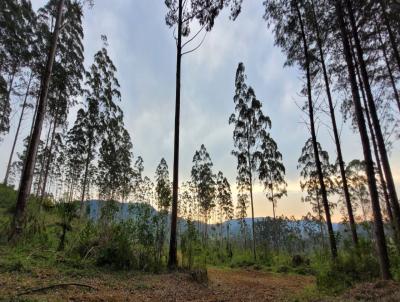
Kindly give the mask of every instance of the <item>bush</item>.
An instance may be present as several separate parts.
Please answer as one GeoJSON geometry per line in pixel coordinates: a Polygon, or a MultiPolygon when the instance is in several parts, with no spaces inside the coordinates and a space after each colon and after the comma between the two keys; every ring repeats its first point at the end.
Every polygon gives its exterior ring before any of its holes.
{"type": "Polygon", "coordinates": [[[358,249],[349,248],[341,253],[339,255],[335,263],[328,262],[319,266],[317,269],[317,285],[319,289],[328,293],[336,294],[353,285],[354,283],[364,281],[370,281],[379,277],[379,265],[372,251],[371,243],[364,240],[360,240],[358,249]]]}
{"type": "Polygon", "coordinates": [[[341,270],[341,268],[335,265],[328,266],[328,268],[320,270],[317,274],[316,278],[316,282],[318,289],[326,293],[331,294],[336,294],[341,292],[352,285],[352,280],[346,273],[341,270]]]}
{"type": "Polygon", "coordinates": [[[117,269],[128,269],[136,266],[138,260],[134,257],[133,250],[131,246],[131,242],[128,233],[126,229],[122,223],[120,224],[115,224],[111,226],[110,235],[107,240],[102,243],[99,247],[96,264],[100,266],[111,266],[117,269]]]}

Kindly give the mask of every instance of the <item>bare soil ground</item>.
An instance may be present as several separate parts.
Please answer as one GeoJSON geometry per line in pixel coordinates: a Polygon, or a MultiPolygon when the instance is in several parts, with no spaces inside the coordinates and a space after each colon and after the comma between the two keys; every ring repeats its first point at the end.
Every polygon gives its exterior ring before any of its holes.
{"type": "Polygon", "coordinates": [[[233,301],[284,301],[289,297],[300,292],[306,287],[312,285],[314,281],[313,277],[290,275],[284,275],[251,270],[222,269],[210,268],[208,272],[208,284],[199,284],[187,273],[137,274],[128,273],[120,274],[103,273],[95,276],[87,277],[78,275],[64,274],[54,271],[47,270],[21,273],[17,272],[9,272],[0,274],[0,301],[72,301],[76,302],[97,301],[117,302],[128,301],[233,301]],[[62,284],[71,282],[85,284],[96,288],[92,289],[74,285],[55,288],[42,291],[18,295],[30,289],[43,287],[56,284],[62,284]]]}

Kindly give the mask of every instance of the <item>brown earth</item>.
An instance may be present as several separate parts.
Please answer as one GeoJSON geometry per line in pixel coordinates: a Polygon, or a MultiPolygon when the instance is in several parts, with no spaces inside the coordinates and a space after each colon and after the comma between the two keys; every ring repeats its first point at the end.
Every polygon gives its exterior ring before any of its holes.
{"type": "Polygon", "coordinates": [[[368,301],[373,302],[377,301],[384,302],[396,302],[400,301],[400,285],[398,282],[388,281],[378,281],[374,282],[361,283],[357,285],[353,288],[349,290],[340,297],[340,301],[368,301]]]}
{"type": "Polygon", "coordinates": [[[252,270],[221,269],[209,268],[208,273],[209,281],[207,285],[196,283],[188,273],[140,274],[112,274],[106,273],[93,277],[72,276],[48,271],[38,271],[34,273],[6,273],[0,274],[0,301],[73,301],[77,302],[96,301],[118,302],[127,301],[201,301],[283,301],[288,297],[300,292],[307,286],[314,284],[313,277],[277,274],[252,270]],[[60,287],[33,293],[16,296],[30,289],[70,282],[81,283],[95,287],[91,289],[74,285],[60,287]]]}

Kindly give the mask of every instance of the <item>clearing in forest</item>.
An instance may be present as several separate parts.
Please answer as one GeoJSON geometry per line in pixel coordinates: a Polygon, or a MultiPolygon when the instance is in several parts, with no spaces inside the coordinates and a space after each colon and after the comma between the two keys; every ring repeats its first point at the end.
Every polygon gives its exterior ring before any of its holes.
{"type": "Polygon", "coordinates": [[[10,299],[18,294],[26,292],[34,288],[39,288],[57,284],[75,283],[88,285],[96,289],[75,285],[59,287],[25,294],[13,301],[105,301],[115,302],[126,301],[254,301],[281,301],[292,295],[300,292],[306,287],[313,284],[313,277],[294,275],[285,275],[252,270],[246,270],[210,268],[208,272],[209,281],[207,286],[194,282],[188,273],[136,274],[127,273],[123,275],[107,273],[92,277],[86,277],[69,275],[65,276],[47,271],[32,273],[6,273],[0,275],[0,296],[4,299],[10,299]]]}

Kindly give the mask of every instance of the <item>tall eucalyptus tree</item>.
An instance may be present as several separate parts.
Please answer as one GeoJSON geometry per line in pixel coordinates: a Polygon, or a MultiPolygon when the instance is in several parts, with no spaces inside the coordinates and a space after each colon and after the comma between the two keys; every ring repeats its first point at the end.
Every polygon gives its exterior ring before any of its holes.
{"type": "Polygon", "coordinates": [[[268,164],[268,160],[271,158],[268,153],[271,140],[267,132],[271,126],[270,118],[263,113],[261,101],[257,99],[253,88],[246,85],[245,67],[243,63],[239,63],[236,73],[235,84],[235,95],[234,97],[235,111],[229,118],[229,123],[234,125],[233,138],[235,150],[231,152],[237,159],[237,173],[238,171],[237,182],[239,191],[249,193],[252,218],[252,237],[253,256],[256,260],[256,240],[254,236],[254,213],[253,186],[258,177],[266,181],[265,175],[268,164]]]}
{"type": "Polygon", "coordinates": [[[176,41],[176,81],[175,104],[174,143],[173,182],[173,191],[171,221],[171,233],[168,266],[171,270],[177,268],[177,237],[176,233],[177,227],[178,199],[178,187],[179,181],[178,177],[179,163],[179,140],[180,118],[181,88],[181,61],[183,56],[193,52],[200,48],[205,38],[205,34],[196,46],[189,50],[185,51],[184,48],[194,44],[203,31],[208,32],[213,28],[215,20],[223,8],[227,7],[232,1],[231,13],[232,19],[236,18],[240,11],[241,0],[165,0],[165,4],[168,10],[165,18],[166,24],[170,27],[174,27],[174,37],[176,41]],[[201,28],[195,33],[191,35],[191,26],[197,21],[201,28]]]}
{"type": "Polygon", "coordinates": [[[85,150],[85,167],[83,171],[83,175],[81,199],[81,208],[82,210],[83,202],[89,189],[90,166],[96,155],[97,145],[105,135],[110,122],[116,119],[122,119],[122,113],[120,108],[117,104],[120,100],[119,84],[115,74],[117,70],[108,54],[107,49],[104,47],[96,53],[94,57],[94,63],[90,66],[89,70],[86,74],[86,84],[88,88],[85,93],[86,95],[86,106],[84,114],[82,114],[82,126],[85,136],[86,143],[85,150]]]}

